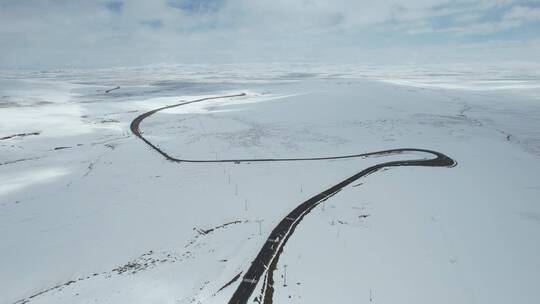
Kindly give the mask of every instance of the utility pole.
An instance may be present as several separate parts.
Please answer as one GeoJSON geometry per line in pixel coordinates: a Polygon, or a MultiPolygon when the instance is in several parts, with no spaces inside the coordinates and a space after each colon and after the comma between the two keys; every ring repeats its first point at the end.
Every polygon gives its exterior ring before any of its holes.
{"type": "Polygon", "coordinates": [[[237,197],[238,193],[238,184],[235,184],[235,194],[237,197]]]}
{"type": "Polygon", "coordinates": [[[255,221],[259,224],[259,235],[262,235],[262,225],[263,219],[259,219],[255,221]]]}
{"type": "Polygon", "coordinates": [[[244,207],[245,211],[246,213],[248,209],[248,201],[249,200],[245,199],[245,209],[244,207]]]}
{"type": "Polygon", "coordinates": [[[287,272],[286,274],[287,265],[285,264],[284,264],[284,280],[283,287],[287,287],[286,280],[286,276],[287,272]]]}

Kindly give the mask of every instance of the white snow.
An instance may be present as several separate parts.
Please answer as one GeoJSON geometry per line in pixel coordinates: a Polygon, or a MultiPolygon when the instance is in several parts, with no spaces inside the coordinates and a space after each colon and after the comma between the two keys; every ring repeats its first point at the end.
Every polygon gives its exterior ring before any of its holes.
{"type": "Polygon", "coordinates": [[[445,153],[459,162],[455,168],[403,167],[377,172],[344,189],[306,216],[287,243],[275,273],[274,303],[536,303],[540,300],[540,201],[540,115],[539,74],[525,67],[394,67],[283,65],[174,66],[47,72],[3,71],[0,80],[0,137],[33,132],[41,134],[0,140],[0,303],[14,303],[20,300],[37,303],[226,303],[243,277],[218,293],[234,276],[247,269],[274,226],[299,203],[371,165],[392,160],[426,157],[420,153],[358,159],[295,162],[205,164],[168,162],[131,133],[129,125],[136,116],[159,107],[211,96],[246,93],[244,97],[215,100],[170,109],[153,115],[140,125],[145,136],[171,155],[184,159],[316,157],[362,153],[395,148],[425,148],[445,153]],[[235,221],[241,221],[205,234],[197,232],[235,221]],[[287,287],[281,276],[287,264],[287,287]],[[119,84],[120,90],[103,93],[119,84]]]}

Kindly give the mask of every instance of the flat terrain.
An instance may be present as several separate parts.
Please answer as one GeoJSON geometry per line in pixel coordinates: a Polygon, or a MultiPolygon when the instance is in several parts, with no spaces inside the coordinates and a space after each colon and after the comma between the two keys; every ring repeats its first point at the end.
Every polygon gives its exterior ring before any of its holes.
{"type": "Polygon", "coordinates": [[[540,237],[540,183],[540,100],[536,75],[486,75],[465,73],[453,77],[425,72],[361,70],[299,67],[226,67],[218,73],[208,68],[182,66],[173,68],[110,69],[97,71],[15,72],[0,76],[0,303],[242,303],[246,302],[289,303],[536,303],[540,298],[540,237]]]}

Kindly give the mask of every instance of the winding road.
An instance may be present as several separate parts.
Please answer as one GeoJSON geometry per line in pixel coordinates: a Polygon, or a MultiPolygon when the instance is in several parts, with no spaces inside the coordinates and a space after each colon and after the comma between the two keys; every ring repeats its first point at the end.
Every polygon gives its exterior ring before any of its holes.
{"type": "Polygon", "coordinates": [[[230,304],[247,303],[263,277],[262,291],[258,301],[267,304],[272,303],[273,290],[273,273],[277,266],[278,261],[284,247],[298,225],[306,215],[321,203],[336,194],[344,188],[359,179],[385,168],[406,166],[441,167],[454,167],[458,163],[449,157],[439,152],[423,149],[407,148],[386,150],[374,152],[350,155],[308,158],[274,158],[252,159],[221,159],[216,160],[206,159],[180,159],[169,155],[143,136],[140,125],[143,120],[161,111],[194,103],[218,99],[242,97],[247,95],[240,94],[203,98],[158,108],[142,114],[133,120],[130,127],[132,132],[154,150],[170,161],[179,163],[183,162],[198,163],[227,163],[258,162],[307,161],[313,161],[355,158],[366,158],[372,156],[392,155],[413,152],[419,152],[432,155],[433,158],[392,161],[378,164],[367,168],[349,177],[301,203],[278,223],[272,231],[248,269],[244,274],[240,283],[229,301],[230,304]]]}

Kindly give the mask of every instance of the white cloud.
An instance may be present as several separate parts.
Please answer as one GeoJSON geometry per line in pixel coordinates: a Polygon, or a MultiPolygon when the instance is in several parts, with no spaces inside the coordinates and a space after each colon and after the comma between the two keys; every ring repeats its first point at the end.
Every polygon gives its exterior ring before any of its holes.
{"type": "MultiPolygon", "coordinates": [[[[540,8],[517,5],[522,1],[512,0],[495,0],[493,1],[454,1],[452,6],[432,11],[431,14],[426,14],[427,18],[405,22],[396,26],[395,29],[404,31],[409,34],[442,34],[471,35],[482,34],[480,35],[495,34],[504,31],[514,29],[528,24],[540,20],[540,8]],[[445,17],[452,21],[445,26],[435,26],[431,23],[435,17],[445,17]],[[496,11],[502,9],[507,11],[498,17],[496,11]]],[[[530,4],[536,1],[526,1],[530,4]]]]}
{"type": "Polygon", "coordinates": [[[518,6],[514,7],[506,14],[504,18],[507,20],[516,20],[521,22],[530,21],[540,21],[540,8],[536,8],[521,6],[518,6]]]}
{"type": "Polygon", "coordinates": [[[414,0],[408,1],[386,0],[375,1],[327,0],[294,1],[286,0],[167,0],[149,1],[145,0],[113,1],[124,5],[110,5],[111,1],[87,0],[74,1],[60,0],[3,0],[0,4],[0,66],[81,65],[116,65],[174,61],[179,62],[258,60],[287,60],[316,59],[322,54],[324,58],[336,50],[350,49],[354,52],[365,52],[394,43],[385,38],[384,32],[390,30],[388,24],[393,23],[393,32],[414,34],[423,33],[453,34],[492,33],[519,26],[536,18],[539,9],[530,9],[523,5],[514,7],[505,18],[497,22],[481,21],[482,14],[489,9],[514,5],[520,1],[500,0],[414,0]],[[449,17],[455,19],[455,24],[441,28],[433,27],[432,19],[449,17]]]}

